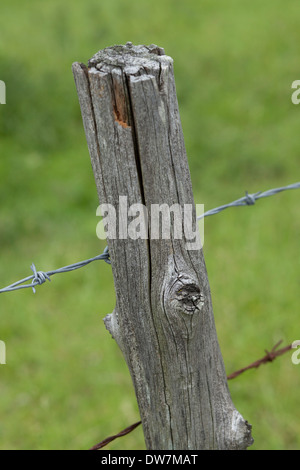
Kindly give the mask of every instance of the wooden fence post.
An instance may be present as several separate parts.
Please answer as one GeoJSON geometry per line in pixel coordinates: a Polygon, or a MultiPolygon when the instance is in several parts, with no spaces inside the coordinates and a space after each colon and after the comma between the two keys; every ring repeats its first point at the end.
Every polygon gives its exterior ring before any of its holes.
{"type": "MultiPolygon", "coordinates": [[[[151,208],[153,204],[181,205],[190,204],[195,212],[191,182],[177,103],[172,59],[164,54],[164,50],[156,46],[135,46],[128,42],[125,46],[114,46],[100,51],[89,61],[88,67],[77,62],[72,65],[90,154],[100,202],[111,205],[118,210],[120,206],[120,196],[127,196],[127,205],[142,204],[149,210],[149,239],[126,237],[126,233],[107,240],[111,259],[116,293],[116,307],[113,313],[106,316],[105,325],[122,350],[131,374],[139,407],[147,449],[173,450],[230,449],[245,449],[252,444],[251,427],[234,407],[229,393],[225,371],[215,329],[209,285],[202,249],[187,250],[187,238],[177,239],[172,230],[169,239],[151,239],[151,208]]],[[[170,222],[174,229],[174,219],[170,222]]]]}

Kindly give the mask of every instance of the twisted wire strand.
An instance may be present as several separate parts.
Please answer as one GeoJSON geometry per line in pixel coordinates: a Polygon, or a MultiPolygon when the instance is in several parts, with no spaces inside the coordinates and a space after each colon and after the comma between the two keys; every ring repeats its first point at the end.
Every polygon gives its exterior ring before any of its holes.
{"type": "Polygon", "coordinates": [[[246,195],[243,197],[237,200],[210,210],[198,216],[197,221],[205,217],[217,214],[228,208],[232,207],[245,206],[254,205],[256,201],[262,198],[269,197],[275,195],[279,193],[287,190],[298,189],[300,188],[300,182],[299,182],[283,187],[268,190],[263,192],[260,191],[252,194],[249,194],[246,190],[246,195]]]}
{"type": "Polygon", "coordinates": [[[27,277],[10,285],[10,286],[0,289],[0,293],[9,292],[21,289],[28,288],[32,288],[34,293],[36,292],[35,287],[42,284],[46,282],[46,280],[51,281],[50,277],[56,274],[60,273],[64,273],[79,269],[89,264],[94,261],[99,260],[104,260],[106,263],[111,264],[108,251],[108,247],[106,247],[103,253],[97,256],[90,259],[86,260],[54,270],[46,272],[41,271],[37,271],[34,264],[31,265],[31,270],[33,271],[33,275],[27,277]],[[30,281],[32,283],[25,284],[30,281]]]}
{"type": "MultiPolygon", "coordinates": [[[[26,288],[32,288],[34,293],[36,293],[35,287],[44,283],[48,280],[51,281],[50,277],[59,273],[64,273],[79,269],[97,260],[104,260],[106,263],[111,264],[108,249],[106,246],[103,253],[95,257],[71,265],[47,272],[39,271],[38,272],[34,264],[31,265],[31,270],[33,271],[33,275],[27,277],[14,283],[7,287],[0,289],[0,294],[2,293],[9,292],[26,288]]],[[[250,194],[247,191],[245,196],[237,200],[210,210],[197,217],[197,221],[205,217],[217,214],[228,208],[233,207],[255,205],[256,200],[274,195],[287,190],[298,189],[300,188],[300,182],[298,182],[293,184],[286,186],[252,194],[250,194]]]]}

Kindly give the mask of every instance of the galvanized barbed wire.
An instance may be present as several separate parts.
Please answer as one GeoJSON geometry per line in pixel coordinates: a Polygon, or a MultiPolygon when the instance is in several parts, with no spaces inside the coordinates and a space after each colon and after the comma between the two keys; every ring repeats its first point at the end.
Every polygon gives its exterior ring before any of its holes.
{"type": "MultiPolygon", "coordinates": [[[[35,287],[44,283],[52,280],[49,278],[55,274],[69,272],[83,267],[97,260],[103,260],[109,264],[111,264],[107,246],[102,254],[90,259],[83,261],[61,268],[51,271],[45,272],[37,270],[34,264],[31,265],[31,270],[33,271],[33,275],[27,277],[10,285],[10,286],[0,289],[0,294],[26,288],[32,288],[34,293],[36,292],[35,287]],[[29,280],[32,283],[26,284],[29,280]]],[[[205,217],[217,214],[230,207],[246,206],[255,204],[256,200],[274,195],[287,190],[300,189],[300,182],[298,182],[293,184],[286,186],[252,194],[250,194],[247,191],[245,196],[237,200],[210,210],[197,217],[197,221],[205,217]]]]}
{"type": "Polygon", "coordinates": [[[207,216],[215,215],[228,208],[233,207],[254,205],[257,200],[263,198],[272,196],[279,193],[287,190],[298,189],[300,188],[300,182],[299,182],[283,187],[268,190],[263,192],[257,192],[253,194],[249,194],[247,191],[245,196],[237,200],[232,202],[210,210],[198,216],[197,221],[207,216]]]}
{"type": "Polygon", "coordinates": [[[93,258],[86,260],[64,267],[54,270],[46,272],[41,271],[37,271],[34,264],[31,265],[31,270],[33,271],[33,275],[27,277],[5,288],[0,289],[0,293],[9,292],[21,289],[28,288],[32,288],[34,293],[36,292],[35,287],[42,284],[46,282],[46,280],[51,281],[50,277],[56,274],[68,272],[79,269],[89,264],[94,261],[99,260],[103,260],[109,264],[111,264],[108,251],[108,247],[106,247],[103,253],[93,258]],[[30,284],[24,284],[29,281],[33,281],[30,284]]]}

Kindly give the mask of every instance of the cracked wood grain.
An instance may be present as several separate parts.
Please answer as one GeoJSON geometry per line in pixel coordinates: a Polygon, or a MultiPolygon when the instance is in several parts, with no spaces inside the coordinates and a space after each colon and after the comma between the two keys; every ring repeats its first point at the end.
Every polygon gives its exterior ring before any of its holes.
{"type": "MultiPolygon", "coordinates": [[[[228,389],[226,376],[215,328],[209,284],[202,250],[187,250],[186,239],[168,239],[108,239],[116,294],[116,306],[114,312],[105,317],[105,325],[121,348],[131,374],[140,411],[147,448],[164,450],[245,449],[252,443],[251,427],[234,407],[228,389]]],[[[124,46],[116,46],[99,51],[86,66],[78,63],[72,65],[91,159],[100,202],[113,204],[118,209],[119,196],[128,196],[128,205],[139,203],[149,208],[154,204],[181,205],[192,204],[194,217],[196,221],[191,181],[177,102],[172,59],[164,54],[164,50],[156,46],[136,46],[128,43],[124,46]]],[[[151,215],[149,221],[149,235],[151,232],[151,215]]]]}

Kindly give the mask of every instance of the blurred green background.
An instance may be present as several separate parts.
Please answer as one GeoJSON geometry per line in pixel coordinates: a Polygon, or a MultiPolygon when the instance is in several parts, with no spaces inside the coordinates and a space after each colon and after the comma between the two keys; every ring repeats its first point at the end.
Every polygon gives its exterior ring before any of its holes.
{"type": "MultiPolygon", "coordinates": [[[[33,260],[39,270],[50,270],[97,255],[106,246],[96,238],[96,209],[98,202],[71,67],[73,61],[86,62],[98,49],[131,41],[136,44],[159,44],[173,58],[179,103],[196,202],[205,204],[206,210],[241,197],[245,190],[255,192],[299,181],[299,134],[300,108],[291,103],[291,83],[300,77],[299,46],[299,6],[296,0],[285,1],[193,0],[179,1],[112,0],[76,2],[2,0],[0,10],[0,77],[7,85],[7,104],[0,106],[0,156],[0,288],[31,274],[29,267],[33,260]]],[[[140,419],[129,374],[120,352],[103,325],[102,318],[114,309],[115,299],[111,267],[102,261],[75,272],[56,276],[33,295],[31,289],[0,295],[0,339],[7,343],[7,365],[0,365],[0,449],[86,449],[140,419]]],[[[231,209],[205,221],[205,257],[211,286],[217,330],[227,372],[231,373],[257,359],[282,338],[284,345],[300,338],[299,313],[299,191],[291,191],[258,202],[255,207],[231,209]]],[[[300,412],[299,408],[300,366],[293,366],[289,352],[274,363],[246,373],[229,384],[235,406],[253,426],[254,449],[300,449],[300,412]]],[[[138,428],[131,434],[111,444],[107,449],[144,449],[142,430],[138,428]]]]}

